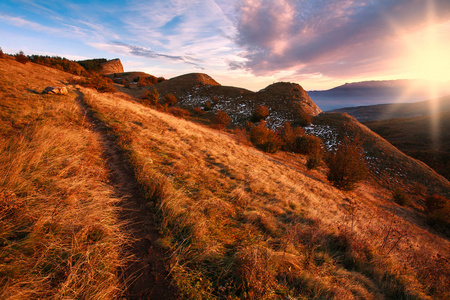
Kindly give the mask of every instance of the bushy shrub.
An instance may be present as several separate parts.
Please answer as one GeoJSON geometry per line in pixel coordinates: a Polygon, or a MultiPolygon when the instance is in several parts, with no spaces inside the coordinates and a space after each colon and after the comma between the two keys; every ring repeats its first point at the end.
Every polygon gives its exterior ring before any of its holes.
{"type": "Polygon", "coordinates": [[[137,79],[137,85],[141,87],[146,86],[151,86],[157,83],[158,83],[158,78],[154,76],[150,75],[149,76],[139,77],[137,79]]]}
{"type": "Polygon", "coordinates": [[[213,116],[211,120],[211,123],[215,128],[222,129],[228,126],[230,123],[231,122],[229,117],[228,114],[223,111],[219,110],[213,116]]]}
{"type": "Polygon", "coordinates": [[[293,152],[298,153],[310,155],[323,152],[323,147],[322,140],[319,138],[315,136],[309,135],[303,134],[305,135],[297,135],[295,138],[294,146],[292,150],[293,152]]]}
{"type": "Polygon", "coordinates": [[[282,148],[282,142],[278,135],[272,130],[266,127],[266,122],[262,121],[256,126],[251,127],[250,132],[250,140],[254,146],[266,152],[271,153],[275,153],[282,148]]]}
{"type": "Polygon", "coordinates": [[[146,105],[156,105],[159,101],[159,94],[155,87],[154,87],[150,93],[150,91],[146,89],[143,93],[141,99],[142,97],[142,103],[146,105]]]}
{"type": "Polygon", "coordinates": [[[3,58],[5,56],[3,52],[1,46],[0,48],[0,58],[3,58]]]}
{"type": "Polygon", "coordinates": [[[306,162],[306,167],[311,170],[314,169],[316,169],[322,165],[322,156],[317,154],[314,154],[309,156],[307,161],[306,162]]]}
{"type": "Polygon", "coordinates": [[[194,113],[200,116],[204,115],[205,114],[207,113],[200,107],[194,107],[193,112],[194,110],[194,113]]]}
{"type": "Polygon", "coordinates": [[[251,120],[254,122],[258,122],[262,120],[264,120],[269,116],[270,110],[269,112],[269,107],[263,105],[259,105],[253,112],[251,120]]]}
{"type": "Polygon", "coordinates": [[[23,51],[20,51],[19,53],[15,55],[15,59],[20,63],[25,64],[30,61],[29,60],[28,57],[24,55],[23,51]]]}
{"type": "Polygon", "coordinates": [[[368,172],[364,160],[363,148],[361,144],[358,140],[351,141],[348,137],[343,142],[339,144],[336,151],[327,157],[326,162],[329,169],[327,177],[337,188],[344,190],[353,190],[358,182],[364,179],[368,172]]]}
{"type": "Polygon", "coordinates": [[[207,111],[211,110],[211,106],[212,106],[210,101],[208,101],[210,100],[206,101],[205,105],[204,110],[207,111]]]}
{"type": "Polygon", "coordinates": [[[286,121],[284,125],[278,130],[278,134],[282,142],[282,149],[286,151],[293,152],[294,152],[295,140],[297,136],[305,135],[304,134],[304,130],[300,127],[295,127],[293,128],[290,122],[286,121]]]}
{"type": "Polygon", "coordinates": [[[235,127],[234,134],[235,138],[238,142],[249,145],[249,136],[247,130],[243,129],[245,128],[238,127],[236,129],[235,127]]]}
{"type": "Polygon", "coordinates": [[[109,78],[105,76],[96,74],[93,74],[92,76],[88,78],[86,83],[88,87],[94,88],[99,92],[104,93],[108,92],[113,93],[117,91],[117,90],[113,85],[113,81],[109,78]]]}
{"type": "Polygon", "coordinates": [[[299,125],[304,127],[310,125],[312,122],[312,116],[306,112],[300,107],[297,107],[295,113],[295,123],[299,125]]]}
{"type": "Polygon", "coordinates": [[[175,116],[182,118],[189,118],[190,116],[190,112],[187,110],[182,108],[176,107],[170,107],[168,110],[168,112],[175,116]]]}
{"type": "Polygon", "coordinates": [[[173,94],[166,94],[163,98],[163,103],[169,105],[167,106],[172,106],[178,102],[176,98],[173,94]]]}
{"type": "Polygon", "coordinates": [[[395,203],[396,202],[398,204],[403,206],[404,205],[407,203],[407,197],[405,193],[401,188],[397,187],[393,190],[392,195],[392,197],[395,203]]]}
{"type": "Polygon", "coordinates": [[[105,76],[96,74],[92,74],[91,77],[83,78],[81,79],[73,78],[68,81],[73,84],[79,84],[83,86],[96,89],[97,91],[102,93],[109,92],[113,93],[117,91],[117,90],[113,85],[113,84],[112,80],[105,76]]]}

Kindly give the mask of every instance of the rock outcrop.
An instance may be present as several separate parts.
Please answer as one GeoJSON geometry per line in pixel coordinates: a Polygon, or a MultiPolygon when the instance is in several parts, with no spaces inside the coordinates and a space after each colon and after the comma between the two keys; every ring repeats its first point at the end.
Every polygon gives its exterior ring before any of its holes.
{"type": "Polygon", "coordinates": [[[45,94],[61,95],[65,95],[68,94],[68,91],[66,87],[53,87],[49,86],[45,88],[42,93],[45,94]]]}
{"type": "Polygon", "coordinates": [[[312,100],[304,89],[299,84],[286,82],[279,82],[268,86],[264,89],[256,93],[255,97],[260,99],[262,101],[266,102],[265,105],[279,109],[292,109],[294,104],[296,108],[301,110],[308,115],[315,116],[321,113],[322,111],[312,100]]]}
{"type": "Polygon", "coordinates": [[[102,67],[99,73],[106,75],[117,73],[123,73],[124,71],[123,66],[121,63],[120,59],[117,58],[117,59],[110,60],[105,62],[101,64],[101,68],[102,67]]]}

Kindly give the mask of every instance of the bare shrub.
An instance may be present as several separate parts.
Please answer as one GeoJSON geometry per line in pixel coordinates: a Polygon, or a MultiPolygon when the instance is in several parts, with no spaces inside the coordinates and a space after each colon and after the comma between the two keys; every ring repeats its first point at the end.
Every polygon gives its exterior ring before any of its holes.
{"type": "Polygon", "coordinates": [[[86,78],[80,79],[74,79],[70,80],[70,83],[79,84],[83,86],[96,89],[99,93],[104,93],[108,92],[113,93],[117,91],[113,84],[113,81],[109,78],[105,76],[97,74],[92,74],[91,76],[86,78]]]}
{"type": "Polygon", "coordinates": [[[149,75],[151,76],[138,77],[137,81],[137,85],[141,87],[146,86],[151,86],[157,83],[158,83],[158,79],[156,77],[149,75]]]}
{"type": "Polygon", "coordinates": [[[291,123],[287,120],[284,125],[278,130],[278,134],[282,142],[282,149],[286,151],[294,152],[295,144],[296,137],[304,135],[304,130],[300,127],[292,127],[291,123]]]}
{"type": "Polygon", "coordinates": [[[143,99],[142,103],[146,105],[156,105],[159,101],[159,94],[155,87],[153,88],[151,92],[148,90],[144,90],[144,91],[141,98],[143,99]]]}
{"type": "Polygon", "coordinates": [[[194,113],[200,116],[204,115],[207,113],[200,107],[194,107],[193,112],[194,110],[194,113]]]}
{"type": "Polygon", "coordinates": [[[393,190],[392,195],[393,201],[400,205],[402,205],[402,206],[406,204],[408,199],[405,193],[402,188],[397,187],[393,190]]]}
{"type": "Polygon", "coordinates": [[[234,130],[235,138],[238,142],[240,142],[244,144],[249,144],[249,137],[248,133],[244,128],[238,127],[234,130]]]}
{"type": "Polygon", "coordinates": [[[88,82],[89,86],[95,88],[98,92],[105,93],[107,92],[112,93],[116,92],[117,90],[113,85],[113,81],[109,78],[105,76],[94,74],[88,80],[88,82]]]}
{"type": "Polygon", "coordinates": [[[253,126],[250,130],[250,140],[254,146],[266,152],[271,153],[276,153],[281,147],[282,143],[280,139],[276,133],[272,130],[266,127],[265,121],[261,121],[257,126],[253,126]]]}
{"type": "Polygon", "coordinates": [[[211,110],[211,106],[212,106],[210,101],[208,101],[210,100],[206,101],[205,105],[204,110],[207,111],[211,110]]]}
{"type": "Polygon", "coordinates": [[[314,153],[309,155],[306,165],[308,169],[316,169],[322,165],[322,152],[320,152],[318,151],[314,153]]]}
{"type": "Polygon", "coordinates": [[[191,114],[190,113],[188,110],[182,108],[176,107],[171,107],[167,110],[173,115],[182,118],[189,118],[191,114]]]}
{"type": "Polygon", "coordinates": [[[178,102],[178,101],[174,95],[172,94],[166,94],[163,98],[163,103],[169,105],[167,106],[172,106],[178,102]]]}
{"type": "Polygon", "coordinates": [[[230,123],[231,122],[229,117],[228,114],[223,111],[219,110],[213,116],[211,120],[213,127],[220,129],[222,129],[228,126],[230,123]]]}
{"type": "Polygon", "coordinates": [[[28,57],[24,55],[23,51],[20,51],[19,53],[15,55],[15,59],[20,63],[25,64],[30,61],[29,60],[28,57]]]}
{"type": "Polygon", "coordinates": [[[254,111],[251,118],[253,122],[258,122],[262,120],[264,120],[269,116],[270,110],[269,112],[269,107],[263,105],[259,105],[254,111]]]}
{"type": "Polygon", "coordinates": [[[364,161],[364,156],[362,144],[357,139],[353,141],[346,137],[345,140],[338,145],[336,152],[329,155],[326,161],[329,169],[327,177],[337,188],[344,190],[351,190],[355,188],[357,183],[363,179],[367,173],[367,168],[364,161]]]}
{"type": "Polygon", "coordinates": [[[316,136],[308,135],[304,134],[306,135],[299,135],[295,137],[294,147],[292,148],[293,152],[298,153],[311,155],[314,154],[318,154],[322,152],[323,152],[323,147],[322,140],[316,136]]]}

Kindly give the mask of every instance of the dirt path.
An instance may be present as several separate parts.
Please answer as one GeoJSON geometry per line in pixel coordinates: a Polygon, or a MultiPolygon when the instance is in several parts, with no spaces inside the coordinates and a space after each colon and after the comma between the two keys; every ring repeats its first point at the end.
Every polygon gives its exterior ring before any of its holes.
{"type": "Polygon", "coordinates": [[[119,204],[120,218],[128,224],[127,229],[134,240],[126,250],[134,257],[126,265],[122,271],[122,279],[127,288],[123,295],[124,299],[178,299],[176,289],[171,285],[169,275],[166,266],[168,256],[164,249],[160,248],[155,242],[160,237],[152,215],[146,211],[144,199],[140,193],[138,185],[133,173],[127,161],[116,142],[108,136],[105,124],[90,111],[83,99],[83,94],[79,92],[77,100],[83,113],[91,125],[92,130],[97,133],[104,150],[104,154],[110,173],[110,182],[114,187],[117,194],[122,200],[119,204]]]}

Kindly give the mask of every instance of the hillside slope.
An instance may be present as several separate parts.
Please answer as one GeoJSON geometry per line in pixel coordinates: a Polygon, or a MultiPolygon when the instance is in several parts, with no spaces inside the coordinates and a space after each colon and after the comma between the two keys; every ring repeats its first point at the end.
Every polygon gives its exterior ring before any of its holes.
{"type": "Polygon", "coordinates": [[[24,65],[8,58],[0,59],[0,299],[15,299],[112,298],[119,297],[124,286],[120,281],[118,271],[126,260],[122,248],[127,239],[123,231],[123,223],[118,219],[117,204],[120,200],[113,186],[108,184],[109,171],[102,154],[102,147],[96,135],[89,127],[76,99],[76,93],[60,96],[39,94],[47,86],[59,86],[73,75],[31,63],[24,65]]]}
{"type": "MultiPolygon", "coordinates": [[[[322,171],[307,171],[303,158],[286,154],[268,155],[235,141],[232,136],[138,105],[132,100],[124,101],[83,89],[86,101],[111,128],[111,133],[120,137],[120,142],[128,152],[138,178],[148,196],[149,207],[159,214],[165,238],[162,242],[173,255],[171,274],[184,297],[194,299],[221,298],[227,295],[241,299],[255,299],[285,297],[317,297],[343,299],[353,298],[414,297],[425,300],[433,293],[444,295],[449,282],[436,273],[424,270],[431,266],[441,274],[449,274],[448,255],[449,241],[429,230],[421,213],[413,207],[421,204],[419,200],[411,207],[399,207],[392,201],[390,190],[370,181],[362,185],[354,192],[345,193],[332,187],[327,181],[322,171]],[[431,292],[426,285],[439,286],[439,292],[431,292]]],[[[448,182],[441,182],[448,188],[448,182]]]]}
{"type": "MultiPolygon", "coordinates": [[[[295,298],[358,299],[446,298],[450,289],[450,240],[427,225],[423,212],[423,195],[412,196],[410,205],[399,206],[392,200],[391,185],[381,182],[376,172],[352,192],[343,192],[332,186],[326,178],[326,168],[310,171],[305,167],[305,156],[288,153],[269,155],[237,141],[233,135],[177,118],[142,105],[136,99],[121,93],[104,94],[79,86],[69,86],[75,91],[65,98],[36,94],[46,86],[66,82],[70,75],[32,64],[23,65],[0,60],[2,104],[2,139],[7,139],[0,151],[0,191],[16,194],[13,198],[2,195],[0,224],[3,241],[0,247],[0,297],[13,300],[21,292],[27,298],[121,298],[120,283],[132,286],[130,282],[119,280],[118,271],[128,254],[118,250],[122,236],[128,234],[116,215],[130,209],[117,204],[117,198],[126,203],[134,198],[119,193],[101,149],[101,145],[87,118],[76,102],[76,97],[104,128],[107,139],[114,143],[123,157],[123,168],[128,168],[142,198],[133,210],[142,212],[151,221],[155,220],[161,236],[157,239],[150,235],[142,239],[146,250],[137,259],[147,261],[160,249],[168,253],[167,266],[170,276],[146,274],[152,287],[158,276],[171,281],[184,299],[278,299],[295,298]],[[32,158],[39,145],[27,131],[40,132],[46,120],[51,120],[52,133],[43,145],[47,152],[34,158],[40,163],[28,165],[29,157],[7,145],[28,142],[32,158]],[[96,211],[112,215],[93,216],[96,211]],[[68,129],[78,137],[72,141],[68,129]],[[82,252],[70,252],[74,247],[82,252]]],[[[336,114],[317,117],[315,127],[333,127],[328,144],[332,145],[334,132],[354,132],[374,139],[373,148],[381,139],[350,117],[336,114]]],[[[421,174],[432,189],[448,189],[448,182],[424,167],[421,174]]],[[[420,167],[388,146],[380,146],[379,159],[400,157],[403,163],[420,167]]],[[[302,94],[295,85],[289,85],[289,96],[302,94]]]]}
{"type": "Polygon", "coordinates": [[[364,122],[366,126],[387,140],[400,150],[410,156],[422,161],[447,178],[450,178],[450,111],[443,111],[436,114],[420,117],[402,118],[379,121],[364,122]],[[437,132],[434,132],[433,125],[435,122],[437,132]]]}
{"type": "Polygon", "coordinates": [[[336,113],[324,113],[313,119],[313,125],[306,129],[307,131],[322,138],[328,146],[329,149],[336,145],[346,137],[353,139],[358,138],[362,143],[366,157],[366,162],[370,167],[373,177],[378,181],[383,181],[385,185],[395,187],[395,185],[401,182],[405,187],[409,185],[411,189],[414,184],[418,183],[428,187],[433,191],[441,193],[447,193],[447,197],[450,190],[450,186],[447,180],[422,162],[412,158],[400,151],[384,139],[359,122],[354,118],[346,114],[336,113]]]}

